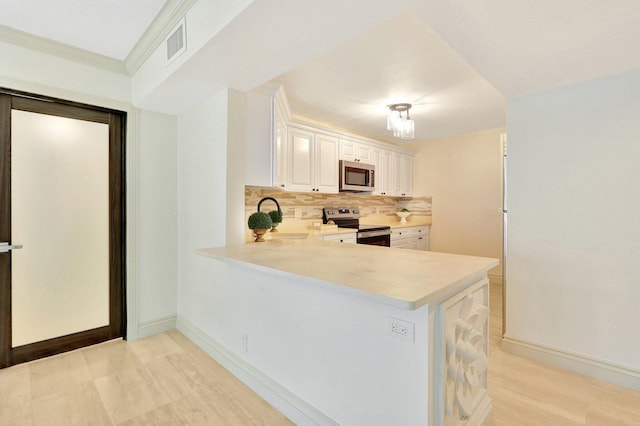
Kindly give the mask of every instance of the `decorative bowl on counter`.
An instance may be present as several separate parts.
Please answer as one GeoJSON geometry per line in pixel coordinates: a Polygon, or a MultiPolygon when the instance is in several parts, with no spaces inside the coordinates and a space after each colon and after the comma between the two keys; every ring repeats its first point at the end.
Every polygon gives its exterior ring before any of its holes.
{"type": "Polygon", "coordinates": [[[411,212],[405,211],[398,211],[400,212],[396,212],[396,215],[401,218],[400,223],[407,223],[407,222],[406,218],[410,216],[411,214],[411,212]]]}

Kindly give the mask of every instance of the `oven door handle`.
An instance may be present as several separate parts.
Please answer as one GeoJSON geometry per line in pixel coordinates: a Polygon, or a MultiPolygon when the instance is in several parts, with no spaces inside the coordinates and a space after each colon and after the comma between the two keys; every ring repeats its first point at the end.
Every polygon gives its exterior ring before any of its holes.
{"type": "Polygon", "coordinates": [[[358,232],[357,237],[358,239],[365,238],[383,236],[389,235],[391,234],[391,230],[379,230],[377,231],[358,232]]]}

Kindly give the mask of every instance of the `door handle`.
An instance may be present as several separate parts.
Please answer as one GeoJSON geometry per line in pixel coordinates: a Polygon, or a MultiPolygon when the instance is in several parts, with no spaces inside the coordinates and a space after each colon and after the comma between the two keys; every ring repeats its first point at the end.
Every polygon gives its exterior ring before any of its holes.
{"type": "Polygon", "coordinates": [[[11,245],[7,242],[3,242],[1,243],[0,244],[0,253],[9,252],[7,251],[18,249],[22,249],[24,245],[20,244],[15,244],[11,245]]]}

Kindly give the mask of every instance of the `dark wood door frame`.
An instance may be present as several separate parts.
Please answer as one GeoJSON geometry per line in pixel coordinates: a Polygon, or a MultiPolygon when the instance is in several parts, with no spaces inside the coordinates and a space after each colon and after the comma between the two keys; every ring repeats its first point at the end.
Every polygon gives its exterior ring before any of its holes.
{"type": "Polygon", "coordinates": [[[12,242],[11,235],[11,211],[5,206],[10,206],[11,178],[11,109],[13,109],[107,124],[109,128],[109,271],[110,275],[109,292],[109,325],[56,338],[12,348],[11,279],[11,252],[0,254],[0,368],[75,349],[92,344],[126,336],[126,296],[125,173],[125,142],[126,112],[119,111],[16,91],[0,88],[0,241],[12,242]]]}

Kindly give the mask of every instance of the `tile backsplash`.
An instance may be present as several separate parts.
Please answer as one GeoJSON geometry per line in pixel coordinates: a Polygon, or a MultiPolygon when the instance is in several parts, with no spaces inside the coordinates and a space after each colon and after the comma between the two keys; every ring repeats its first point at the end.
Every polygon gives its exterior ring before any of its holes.
{"type": "MultiPolygon", "coordinates": [[[[300,215],[299,220],[322,219],[322,208],[327,207],[338,207],[359,208],[362,217],[375,214],[395,216],[395,212],[404,208],[410,210],[413,216],[431,216],[432,201],[430,196],[422,197],[394,197],[374,195],[368,195],[345,193],[333,194],[290,192],[269,188],[245,186],[245,213],[246,217],[257,210],[258,201],[265,197],[272,197],[278,200],[282,210],[284,218],[294,218],[297,209],[300,215]]],[[[275,204],[268,200],[263,203],[261,207],[262,211],[276,210],[275,204]]]]}

